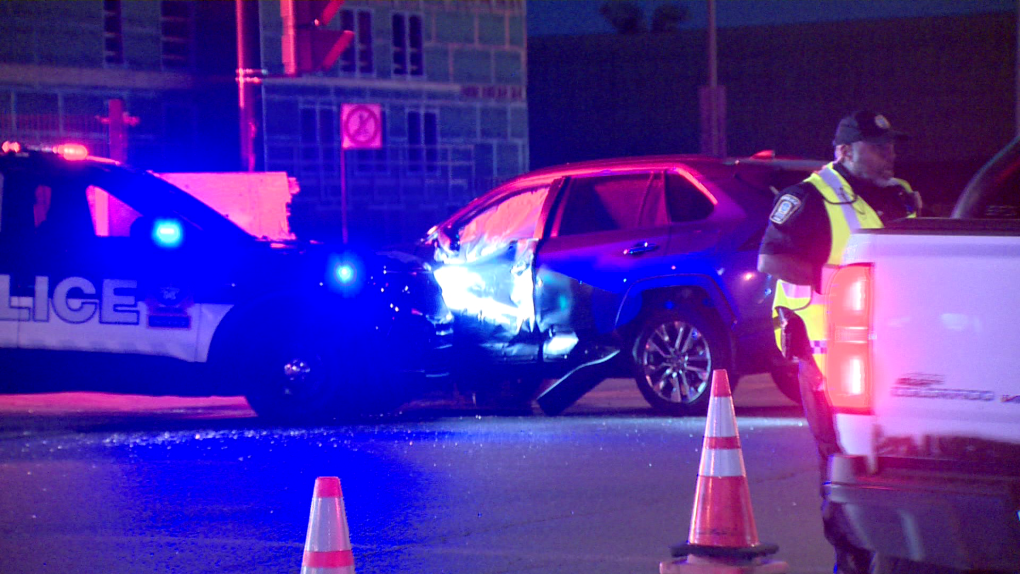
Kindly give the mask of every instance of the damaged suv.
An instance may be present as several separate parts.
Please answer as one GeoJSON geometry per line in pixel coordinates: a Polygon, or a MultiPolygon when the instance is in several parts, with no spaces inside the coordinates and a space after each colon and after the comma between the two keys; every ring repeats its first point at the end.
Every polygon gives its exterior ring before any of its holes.
{"type": "MultiPolygon", "coordinates": [[[[645,399],[658,411],[676,415],[703,413],[708,405],[711,370],[725,368],[737,375],[769,371],[779,363],[769,309],[773,285],[769,276],[756,272],[757,250],[776,191],[798,182],[822,165],[815,161],[777,159],[768,151],[741,160],[696,156],[665,156],[591,161],[538,170],[516,178],[477,199],[431,230],[418,246],[418,254],[432,260],[447,305],[456,317],[456,338],[467,353],[463,383],[478,401],[501,407],[528,406],[535,397],[545,413],[558,414],[607,377],[632,376],[645,399]]],[[[790,397],[796,397],[796,388],[782,388],[790,397]]]]}

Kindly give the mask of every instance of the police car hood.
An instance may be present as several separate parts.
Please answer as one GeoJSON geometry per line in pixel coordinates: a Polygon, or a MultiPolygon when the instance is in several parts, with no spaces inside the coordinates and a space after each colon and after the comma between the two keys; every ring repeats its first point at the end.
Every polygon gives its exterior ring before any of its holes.
{"type": "Polygon", "coordinates": [[[267,281],[321,287],[346,298],[381,298],[412,308],[433,319],[444,317],[447,313],[441,290],[428,264],[416,256],[394,251],[379,251],[361,246],[300,241],[278,242],[260,241],[264,256],[261,274],[267,281]]]}

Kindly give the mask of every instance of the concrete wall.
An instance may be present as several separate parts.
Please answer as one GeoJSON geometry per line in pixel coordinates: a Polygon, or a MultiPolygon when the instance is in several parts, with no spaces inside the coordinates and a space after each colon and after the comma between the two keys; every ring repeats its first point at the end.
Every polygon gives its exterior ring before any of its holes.
{"type": "MultiPolygon", "coordinates": [[[[1015,127],[1016,20],[1012,13],[986,15],[722,29],[718,33],[718,80],[727,90],[727,138],[729,155],[744,155],[771,148],[781,154],[818,158],[831,158],[831,140],[839,118],[856,108],[874,108],[884,113],[897,128],[909,132],[913,139],[899,149],[901,172],[938,203],[949,203],[976,168],[1014,136],[1015,127]]],[[[529,98],[532,168],[584,159],[648,153],[698,153],[699,145],[698,87],[707,84],[706,32],[693,31],[676,34],[627,36],[537,37],[529,39],[529,98]]]]}

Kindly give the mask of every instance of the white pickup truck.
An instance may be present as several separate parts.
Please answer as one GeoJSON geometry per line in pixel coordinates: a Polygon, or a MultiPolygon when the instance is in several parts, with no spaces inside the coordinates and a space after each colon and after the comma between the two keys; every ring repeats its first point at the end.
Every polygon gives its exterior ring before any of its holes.
{"type": "Polygon", "coordinates": [[[831,413],[811,422],[834,431],[840,454],[830,455],[823,495],[827,508],[842,514],[841,533],[856,554],[870,558],[872,572],[938,572],[971,571],[1020,572],[1020,262],[1020,141],[1019,137],[989,162],[969,183],[950,218],[905,220],[881,229],[856,232],[850,239],[844,262],[828,294],[829,324],[825,393],[831,413]]]}

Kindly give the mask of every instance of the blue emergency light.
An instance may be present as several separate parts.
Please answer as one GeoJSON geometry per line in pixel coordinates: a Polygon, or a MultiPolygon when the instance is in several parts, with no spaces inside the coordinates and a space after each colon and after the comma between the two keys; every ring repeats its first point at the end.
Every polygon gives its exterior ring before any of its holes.
{"type": "Polygon", "coordinates": [[[350,285],[356,278],[356,271],[353,265],[347,262],[341,262],[336,266],[335,275],[341,285],[350,285]]]}
{"type": "Polygon", "coordinates": [[[154,241],[158,246],[169,249],[173,249],[179,247],[183,239],[183,230],[179,221],[171,219],[163,219],[155,221],[153,228],[152,237],[154,241]]]}

